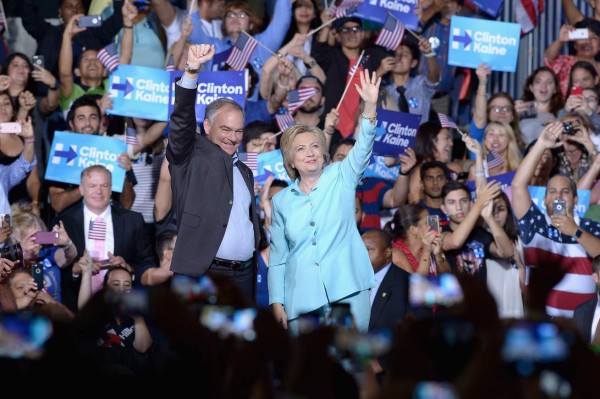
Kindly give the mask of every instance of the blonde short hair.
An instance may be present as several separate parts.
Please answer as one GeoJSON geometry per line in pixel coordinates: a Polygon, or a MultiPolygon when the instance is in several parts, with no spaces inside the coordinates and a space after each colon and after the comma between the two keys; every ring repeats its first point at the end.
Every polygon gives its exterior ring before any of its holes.
{"type": "Polygon", "coordinates": [[[284,166],[290,179],[294,182],[299,176],[298,170],[291,166],[293,157],[292,152],[292,145],[293,141],[297,135],[305,133],[310,133],[314,135],[323,151],[324,165],[329,163],[330,156],[327,150],[327,143],[325,134],[320,128],[304,125],[294,125],[285,130],[281,138],[280,147],[282,153],[284,166]]]}

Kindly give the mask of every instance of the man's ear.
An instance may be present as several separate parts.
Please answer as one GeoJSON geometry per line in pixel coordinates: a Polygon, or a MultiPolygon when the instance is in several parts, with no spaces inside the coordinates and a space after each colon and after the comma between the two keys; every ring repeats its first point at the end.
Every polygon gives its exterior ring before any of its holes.
{"type": "Polygon", "coordinates": [[[74,128],[75,130],[74,126],[73,121],[69,121],[70,131],[73,132],[75,131],[74,128]]]}
{"type": "Polygon", "coordinates": [[[411,62],[411,69],[414,69],[418,64],[419,60],[417,59],[413,59],[411,62]]]}
{"type": "Polygon", "coordinates": [[[81,72],[80,68],[75,68],[74,71],[75,76],[80,77],[81,77],[81,72]]]}
{"type": "Polygon", "coordinates": [[[83,197],[84,194],[82,185],[81,184],[83,183],[80,183],[79,187],[79,191],[82,197],[83,197]]]}
{"type": "Polygon", "coordinates": [[[447,215],[448,214],[444,204],[442,201],[440,209],[441,209],[443,213],[447,215]]]}
{"type": "Polygon", "coordinates": [[[203,123],[203,127],[206,134],[208,137],[210,129],[211,125],[208,119],[204,119],[203,123]]]}
{"type": "Polygon", "coordinates": [[[597,273],[593,272],[595,273],[592,273],[592,277],[595,284],[597,285],[599,283],[600,279],[600,278],[597,273]]]}

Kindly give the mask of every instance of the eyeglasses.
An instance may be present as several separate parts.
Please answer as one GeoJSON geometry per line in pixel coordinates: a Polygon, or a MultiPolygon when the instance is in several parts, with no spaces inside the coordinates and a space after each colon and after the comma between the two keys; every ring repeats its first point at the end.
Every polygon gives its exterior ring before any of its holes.
{"type": "Polygon", "coordinates": [[[493,106],[489,108],[492,111],[496,113],[508,113],[513,111],[513,107],[511,106],[493,106]]]}
{"type": "Polygon", "coordinates": [[[339,32],[345,34],[350,32],[355,33],[362,31],[362,27],[358,26],[354,26],[350,27],[343,27],[339,29],[339,32]]]}
{"type": "Polygon", "coordinates": [[[227,12],[226,17],[231,19],[236,18],[244,19],[248,17],[248,14],[242,11],[241,12],[237,12],[229,11],[231,12],[227,12]]]}

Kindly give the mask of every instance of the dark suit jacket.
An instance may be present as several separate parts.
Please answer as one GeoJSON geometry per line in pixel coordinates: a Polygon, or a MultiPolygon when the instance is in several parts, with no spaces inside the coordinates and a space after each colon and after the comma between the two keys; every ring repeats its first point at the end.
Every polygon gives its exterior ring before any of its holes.
{"type": "Polygon", "coordinates": [[[598,298],[596,297],[581,304],[574,310],[573,318],[582,337],[586,343],[590,343],[592,339],[591,333],[592,325],[595,309],[597,305],[598,298]]]}
{"type": "MultiPolygon", "coordinates": [[[[114,255],[122,257],[135,271],[135,283],[139,285],[143,273],[149,268],[157,266],[157,261],[144,226],[144,221],[141,214],[133,211],[123,209],[112,205],[111,210],[114,240],[114,255]]],[[[66,230],[77,249],[79,258],[83,255],[85,248],[85,236],[83,203],[63,211],[56,219],[63,222],[66,230]]],[[[71,268],[65,268],[61,276],[63,301],[68,307],[76,309],[77,297],[79,286],[79,279],[72,279],[71,268]]]]}
{"type": "Polygon", "coordinates": [[[369,331],[386,328],[393,330],[396,324],[399,320],[403,320],[409,308],[408,302],[409,294],[409,273],[392,263],[389,269],[381,283],[376,294],[374,301],[371,307],[371,312],[369,324],[369,331]]]}
{"type": "MultiPolygon", "coordinates": [[[[176,84],[175,89],[176,94],[174,110],[171,116],[171,125],[167,155],[172,180],[173,202],[177,219],[178,237],[171,268],[174,272],[197,277],[205,273],[216,254],[224,236],[233,204],[233,167],[232,157],[203,135],[196,133],[195,99],[196,89],[186,89],[176,84]]],[[[241,162],[236,162],[252,198],[254,197],[254,178],[251,170],[241,162]]],[[[255,255],[258,247],[259,235],[259,226],[255,200],[252,200],[248,215],[254,225],[255,247],[255,255]]]]}

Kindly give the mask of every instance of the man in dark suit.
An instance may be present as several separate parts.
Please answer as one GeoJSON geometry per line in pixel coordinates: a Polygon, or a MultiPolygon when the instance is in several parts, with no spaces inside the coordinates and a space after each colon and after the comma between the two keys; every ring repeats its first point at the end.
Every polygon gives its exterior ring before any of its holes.
{"type": "Polygon", "coordinates": [[[172,187],[178,234],[171,267],[173,272],[194,277],[208,273],[227,276],[239,287],[247,299],[254,301],[256,266],[256,256],[259,238],[259,227],[254,196],[254,182],[252,171],[245,165],[237,160],[237,150],[242,140],[244,123],[244,111],[238,104],[228,98],[220,98],[207,105],[203,125],[206,135],[198,134],[195,111],[198,72],[201,65],[210,60],[214,54],[214,46],[204,45],[194,45],[189,48],[185,74],[175,86],[176,100],[172,115],[167,154],[172,181],[172,187]]]}
{"type": "MultiPolygon", "coordinates": [[[[593,298],[579,305],[574,311],[573,318],[582,337],[586,343],[591,343],[595,345],[600,345],[600,331],[596,332],[598,328],[600,320],[600,308],[598,305],[598,294],[593,298]],[[593,342],[595,337],[597,342],[593,342]]],[[[596,256],[593,260],[592,265],[593,272],[592,277],[598,289],[600,289],[600,256],[596,256]]]]}
{"type": "MultiPolygon", "coordinates": [[[[113,266],[120,265],[135,273],[136,282],[140,282],[148,269],[157,266],[150,242],[144,227],[144,221],[141,214],[110,205],[110,198],[112,190],[112,176],[110,171],[101,165],[94,165],[85,169],[81,174],[80,191],[85,203],[69,208],[56,218],[62,221],[77,250],[79,258],[87,251],[93,261],[94,274],[92,282],[94,291],[98,290],[101,286],[107,266],[113,266]]],[[[76,309],[79,278],[72,278],[81,274],[80,266],[76,262],[72,268],[65,269],[61,276],[63,287],[63,302],[72,309],[76,309]]]]}
{"type": "Polygon", "coordinates": [[[403,320],[408,310],[409,274],[405,271],[392,263],[392,253],[391,240],[388,234],[381,230],[370,230],[361,236],[368,251],[375,274],[376,285],[371,290],[371,312],[369,324],[369,331],[385,328],[393,329],[398,321],[403,320]]]}

